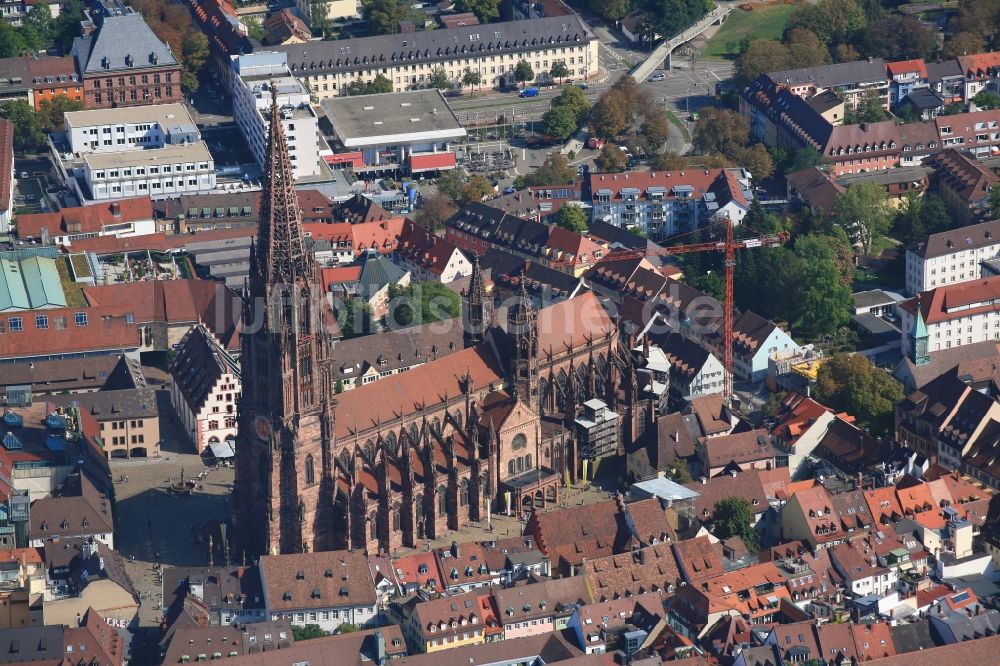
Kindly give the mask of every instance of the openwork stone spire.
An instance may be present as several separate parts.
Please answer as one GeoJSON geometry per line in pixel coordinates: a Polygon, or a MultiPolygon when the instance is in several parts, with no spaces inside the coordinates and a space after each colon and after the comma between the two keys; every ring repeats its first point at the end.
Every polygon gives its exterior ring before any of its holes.
{"type": "Polygon", "coordinates": [[[297,279],[308,275],[310,262],[305,246],[302,230],[301,215],[295,191],[292,168],[281,120],[281,110],[278,105],[276,87],[272,81],[271,86],[272,101],[265,170],[262,186],[261,212],[256,256],[257,262],[255,276],[267,285],[281,284],[293,285],[297,279]]]}

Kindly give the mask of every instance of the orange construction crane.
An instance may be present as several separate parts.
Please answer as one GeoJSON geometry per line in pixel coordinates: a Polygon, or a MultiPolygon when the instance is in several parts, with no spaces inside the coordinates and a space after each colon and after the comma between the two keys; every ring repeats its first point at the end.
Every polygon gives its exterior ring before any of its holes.
{"type": "Polygon", "coordinates": [[[735,251],[739,249],[750,249],[762,247],[774,247],[784,243],[791,237],[787,231],[774,234],[760,234],[755,237],[738,240],[734,239],[732,222],[728,216],[721,219],[725,227],[725,240],[666,247],[658,247],[654,250],[616,250],[608,257],[623,258],[644,258],[650,254],[661,255],[674,255],[698,252],[719,251],[724,253],[724,274],[725,286],[723,328],[723,362],[725,370],[724,396],[727,400],[731,398],[733,391],[733,324],[735,251]]]}
{"type": "Polygon", "coordinates": [[[776,234],[764,234],[740,240],[734,240],[732,220],[727,216],[722,220],[725,227],[725,240],[660,248],[654,251],[653,254],[680,254],[710,251],[720,251],[724,253],[724,278],[725,284],[723,326],[723,360],[725,376],[724,396],[728,401],[733,395],[733,327],[735,251],[739,249],[749,249],[763,247],[773,247],[786,243],[790,236],[789,232],[780,232],[776,234]]]}

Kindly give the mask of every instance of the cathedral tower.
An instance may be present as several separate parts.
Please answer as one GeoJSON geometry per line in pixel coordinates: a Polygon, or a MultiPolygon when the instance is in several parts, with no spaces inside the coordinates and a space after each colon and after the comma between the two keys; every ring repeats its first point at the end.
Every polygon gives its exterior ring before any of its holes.
{"type": "Polygon", "coordinates": [[[462,302],[463,336],[465,347],[471,347],[483,341],[486,331],[493,325],[492,310],[492,302],[487,294],[478,256],[474,256],[469,289],[464,295],[462,302]]]}
{"type": "Polygon", "coordinates": [[[334,409],[331,386],[332,317],[318,284],[316,262],[306,249],[288,149],[280,120],[281,114],[272,85],[272,108],[258,234],[251,248],[249,279],[244,289],[241,340],[242,397],[239,401],[233,520],[241,550],[250,555],[279,552],[297,552],[314,548],[331,547],[332,522],[322,509],[332,505],[331,455],[334,409]]]}
{"type": "Polygon", "coordinates": [[[533,409],[539,410],[538,393],[538,337],[537,314],[522,278],[521,289],[516,302],[508,311],[508,324],[507,331],[512,349],[510,374],[515,396],[533,409]]]}

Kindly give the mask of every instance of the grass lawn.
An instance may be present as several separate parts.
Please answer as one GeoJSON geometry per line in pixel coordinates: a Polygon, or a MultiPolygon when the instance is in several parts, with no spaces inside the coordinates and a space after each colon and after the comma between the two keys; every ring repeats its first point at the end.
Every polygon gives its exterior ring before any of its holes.
{"type": "Polygon", "coordinates": [[[736,9],[731,13],[717,33],[708,41],[700,56],[702,59],[709,58],[734,59],[738,54],[740,40],[746,39],[761,39],[780,40],[790,15],[797,9],[798,5],[777,2],[766,6],[757,6],[751,11],[736,9]]]}

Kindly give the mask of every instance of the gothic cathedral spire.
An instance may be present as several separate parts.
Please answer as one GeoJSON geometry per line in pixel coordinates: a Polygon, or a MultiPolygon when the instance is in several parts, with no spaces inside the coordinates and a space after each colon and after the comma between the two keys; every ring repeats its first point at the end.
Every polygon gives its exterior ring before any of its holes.
{"type": "Polygon", "coordinates": [[[271,120],[266,151],[265,175],[262,181],[261,212],[256,251],[256,266],[252,267],[251,277],[261,281],[262,285],[272,286],[278,284],[293,285],[297,278],[305,278],[311,271],[311,259],[307,253],[302,231],[301,215],[294,187],[294,181],[287,143],[281,123],[281,110],[278,104],[276,86],[272,84],[271,120]]]}
{"type": "Polygon", "coordinates": [[[251,553],[295,552],[333,546],[332,536],[322,530],[332,528],[332,521],[321,510],[333,507],[330,468],[334,414],[330,386],[333,325],[319,285],[316,264],[306,248],[280,107],[272,84],[271,114],[258,235],[252,251],[248,288],[245,293],[241,339],[242,395],[238,407],[238,430],[233,520],[242,548],[251,553]],[[316,479],[317,462],[324,473],[316,479]]]}

